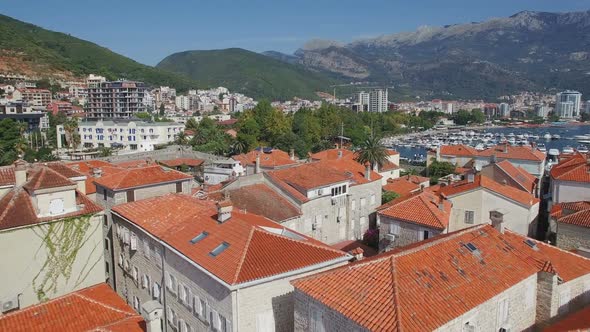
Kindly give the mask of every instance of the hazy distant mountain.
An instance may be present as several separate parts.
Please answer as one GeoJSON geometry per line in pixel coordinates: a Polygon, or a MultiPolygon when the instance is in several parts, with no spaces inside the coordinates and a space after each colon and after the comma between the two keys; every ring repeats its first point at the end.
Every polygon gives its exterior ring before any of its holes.
{"type": "Polygon", "coordinates": [[[189,51],[172,54],[161,61],[156,67],[169,71],[183,74],[197,81],[210,86],[223,86],[228,88],[232,91],[240,92],[252,97],[286,100],[294,97],[318,99],[316,92],[325,91],[330,91],[330,86],[336,82],[331,78],[321,73],[309,70],[298,64],[289,64],[289,59],[285,58],[278,60],[274,57],[282,58],[277,51],[268,56],[238,48],[231,48],[222,50],[189,51]]]}
{"type": "Polygon", "coordinates": [[[417,93],[454,97],[493,97],[522,89],[544,90],[550,88],[564,89],[568,88],[580,90],[590,98],[590,12],[556,13],[532,12],[525,11],[507,18],[496,18],[484,22],[452,25],[443,27],[421,27],[415,31],[381,36],[376,38],[358,40],[345,45],[329,41],[312,41],[294,53],[298,63],[308,68],[338,74],[351,79],[403,86],[417,93]]]}

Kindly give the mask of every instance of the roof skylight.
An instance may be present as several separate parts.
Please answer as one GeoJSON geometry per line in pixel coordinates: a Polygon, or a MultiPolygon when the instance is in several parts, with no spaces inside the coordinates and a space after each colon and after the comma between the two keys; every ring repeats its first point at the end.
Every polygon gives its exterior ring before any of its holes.
{"type": "Polygon", "coordinates": [[[198,235],[192,239],[190,241],[191,244],[195,244],[200,241],[207,237],[209,235],[208,232],[203,231],[198,235]]]}
{"type": "Polygon", "coordinates": [[[219,245],[209,253],[210,256],[215,257],[222,253],[224,251],[231,245],[227,244],[229,243],[223,242],[219,245]]]}

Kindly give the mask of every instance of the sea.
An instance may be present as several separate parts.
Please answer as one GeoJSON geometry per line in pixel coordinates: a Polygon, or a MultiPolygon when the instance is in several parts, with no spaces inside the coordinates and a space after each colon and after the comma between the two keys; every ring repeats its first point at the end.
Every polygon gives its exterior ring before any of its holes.
{"type": "MultiPolygon", "coordinates": [[[[524,127],[520,128],[508,127],[492,127],[474,130],[475,132],[504,133],[505,136],[512,132],[516,135],[526,133],[540,136],[540,138],[534,142],[545,144],[547,151],[550,149],[557,149],[561,152],[565,146],[570,146],[574,148],[582,144],[577,141],[574,137],[578,135],[586,135],[590,134],[590,126],[586,125],[568,125],[564,126],[538,127],[524,127]],[[545,140],[543,137],[547,133],[553,135],[557,134],[562,137],[559,139],[545,140]]],[[[401,157],[412,159],[426,157],[427,149],[422,147],[413,147],[393,146],[394,149],[399,152],[401,157]]],[[[464,130],[468,132],[472,130],[464,130]]]]}

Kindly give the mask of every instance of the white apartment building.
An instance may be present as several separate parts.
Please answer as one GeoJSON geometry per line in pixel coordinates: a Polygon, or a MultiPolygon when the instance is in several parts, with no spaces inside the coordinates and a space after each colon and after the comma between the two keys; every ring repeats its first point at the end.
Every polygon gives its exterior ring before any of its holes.
{"type": "Polygon", "coordinates": [[[503,117],[509,117],[510,115],[510,105],[507,103],[501,103],[499,104],[499,108],[500,116],[503,117]]]}
{"type": "Polygon", "coordinates": [[[557,114],[559,114],[561,118],[575,118],[580,115],[581,105],[581,99],[582,95],[580,92],[569,90],[563,92],[557,93],[556,98],[556,110],[557,114]]]}
{"type": "Polygon", "coordinates": [[[175,104],[177,108],[182,110],[186,110],[190,109],[190,99],[189,97],[184,95],[180,95],[175,97],[175,104]]]}
{"type": "Polygon", "coordinates": [[[358,102],[358,107],[357,111],[361,112],[368,111],[369,111],[370,99],[370,94],[367,92],[362,91],[358,93],[358,98],[357,96],[358,102]]]}
{"type": "MultiPolygon", "coordinates": [[[[151,151],[155,149],[155,146],[169,143],[174,141],[176,136],[184,130],[184,125],[174,122],[149,122],[126,120],[100,120],[96,121],[86,121],[80,122],[77,129],[80,136],[81,146],[87,148],[108,147],[134,151],[151,151]]],[[[57,127],[57,147],[62,148],[66,146],[65,137],[65,131],[62,124],[57,127]]]]}
{"type": "Polygon", "coordinates": [[[382,113],[387,112],[388,108],[388,91],[386,88],[385,90],[381,89],[377,89],[369,92],[369,112],[375,112],[382,113]]]}

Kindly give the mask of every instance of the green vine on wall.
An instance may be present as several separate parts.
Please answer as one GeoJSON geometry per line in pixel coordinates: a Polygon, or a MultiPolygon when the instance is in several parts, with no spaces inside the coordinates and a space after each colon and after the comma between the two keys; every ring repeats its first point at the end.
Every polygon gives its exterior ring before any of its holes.
{"type": "MultiPolygon", "coordinates": [[[[33,280],[33,287],[36,293],[39,301],[44,301],[48,299],[48,295],[56,292],[62,276],[66,284],[70,279],[74,263],[78,257],[78,253],[92,235],[96,229],[89,233],[91,215],[81,216],[66,218],[59,221],[50,223],[38,228],[35,234],[42,239],[42,243],[39,252],[46,252],[46,260],[33,280]]],[[[88,265],[87,261],[79,275],[88,275],[84,271],[88,265]]],[[[78,279],[76,285],[82,282],[78,279]]],[[[97,222],[97,228],[101,225],[97,222]]]]}

